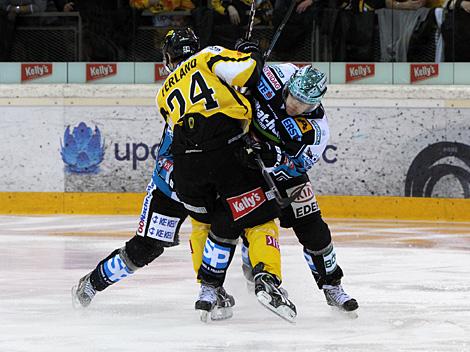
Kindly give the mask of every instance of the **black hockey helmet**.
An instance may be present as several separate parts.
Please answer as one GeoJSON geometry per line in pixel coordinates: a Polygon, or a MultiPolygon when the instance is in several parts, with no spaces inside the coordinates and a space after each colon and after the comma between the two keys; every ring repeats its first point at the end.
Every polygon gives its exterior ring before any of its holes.
{"type": "Polygon", "coordinates": [[[166,35],[163,41],[162,49],[165,66],[170,72],[174,70],[179,62],[189,57],[199,51],[199,38],[195,34],[191,28],[184,28],[182,29],[178,29],[170,30],[166,35]]]}

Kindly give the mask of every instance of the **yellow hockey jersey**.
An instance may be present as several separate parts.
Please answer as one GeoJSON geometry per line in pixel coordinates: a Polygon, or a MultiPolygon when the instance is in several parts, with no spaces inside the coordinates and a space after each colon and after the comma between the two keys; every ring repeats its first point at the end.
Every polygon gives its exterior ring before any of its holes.
{"type": "Polygon", "coordinates": [[[252,109],[250,101],[233,87],[253,86],[257,83],[259,70],[258,64],[251,54],[229,50],[222,47],[215,46],[206,48],[192,56],[178,66],[166,79],[156,97],[157,105],[161,114],[166,121],[173,128],[174,136],[172,151],[175,153],[188,150],[199,151],[215,149],[228,140],[243,132],[247,127],[252,117],[252,109]]]}

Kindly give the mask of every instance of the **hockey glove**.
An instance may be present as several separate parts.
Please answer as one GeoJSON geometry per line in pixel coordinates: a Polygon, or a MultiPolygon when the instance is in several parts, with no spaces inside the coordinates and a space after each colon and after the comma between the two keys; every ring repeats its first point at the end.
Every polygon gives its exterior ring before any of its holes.
{"type": "Polygon", "coordinates": [[[264,164],[268,168],[273,167],[277,167],[284,163],[284,157],[281,149],[277,146],[268,142],[260,142],[252,146],[255,153],[260,157],[264,164]]]}
{"type": "Polygon", "coordinates": [[[300,176],[305,173],[302,169],[299,169],[293,161],[289,158],[285,156],[284,158],[284,162],[280,165],[276,167],[272,168],[271,172],[275,175],[276,179],[281,179],[283,180],[292,178],[300,176]]]}
{"type": "Polygon", "coordinates": [[[256,53],[260,55],[261,55],[261,51],[259,47],[259,43],[256,41],[248,41],[242,38],[241,38],[236,41],[235,46],[235,50],[245,53],[256,53]]]}

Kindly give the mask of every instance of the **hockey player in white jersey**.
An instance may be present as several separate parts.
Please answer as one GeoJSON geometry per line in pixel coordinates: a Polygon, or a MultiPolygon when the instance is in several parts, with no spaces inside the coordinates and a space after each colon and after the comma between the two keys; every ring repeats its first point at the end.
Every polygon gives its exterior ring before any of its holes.
{"type": "MultiPolygon", "coordinates": [[[[291,197],[300,192],[293,202],[283,210],[280,219],[281,227],[288,228],[292,227],[299,241],[304,246],[304,255],[318,287],[323,290],[327,303],[344,311],[355,311],[358,307],[357,301],[346,293],[340,283],[344,273],[337,263],[335,250],[328,225],[323,221],[307,171],[320,160],[329,138],[328,120],[321,102],[327,88],[326,75],[310,65],[300,68],[292,64],[278,64],[264,67],[257,89],[253,92],[257,116],[254,117],[251,129],[253,139],[249,149],[254,149],[261,157],[271,173],[282,196],[291,197]]],[[[252,280],[252,270],[247,249],[243,247],[244,272],[247,279],[252,280]]],[[[258,168],[257,163],[248,156],[247,162],[258,168]]]]}

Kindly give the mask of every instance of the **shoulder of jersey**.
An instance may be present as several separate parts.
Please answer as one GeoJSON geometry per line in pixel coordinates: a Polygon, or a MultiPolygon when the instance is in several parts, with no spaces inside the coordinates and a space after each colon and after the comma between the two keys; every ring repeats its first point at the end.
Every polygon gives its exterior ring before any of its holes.
{"type": "Polygon", "coordinates": [[[217,55],[218,54],[222,53],[226,49],[220,46],[209,46],[200,51],[200,53],[209,53],[217,55]]]}
{"type": "Polygon", "coordinates": [[[262,69],[265,75],[268,73],[267,70],[271,71],[282,84],[286,83],[289,79],[298,69],[298,67],[293,64],[289,63],[286,63],[282,64],[278,64],[266,66],[262,69]]]}

